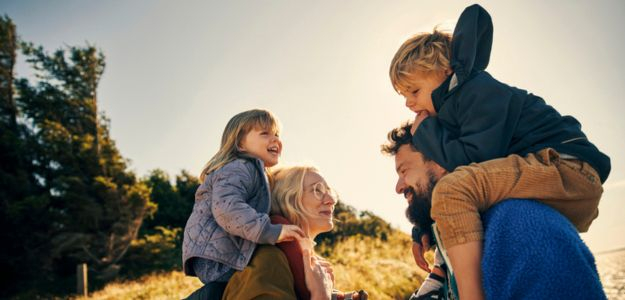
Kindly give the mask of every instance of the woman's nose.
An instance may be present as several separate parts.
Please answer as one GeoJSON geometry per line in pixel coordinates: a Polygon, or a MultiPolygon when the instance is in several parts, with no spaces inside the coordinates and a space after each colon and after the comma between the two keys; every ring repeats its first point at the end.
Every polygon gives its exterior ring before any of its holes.
{"type": "Polygon", "coordinates": [[[323,200],[325,204],[332,204],[332,205],[336,204],[337,200],[336,201],[335,197],[328,193],[328,194],[325,195],[323,200]]]}

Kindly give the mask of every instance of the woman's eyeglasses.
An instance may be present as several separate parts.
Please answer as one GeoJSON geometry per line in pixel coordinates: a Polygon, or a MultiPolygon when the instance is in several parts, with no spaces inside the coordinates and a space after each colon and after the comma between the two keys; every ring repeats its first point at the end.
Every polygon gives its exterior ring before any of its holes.
{"type": "Polygon", "coordinates": [[[325,198],[326,195],[331,197],[332,199],[337,200],[337,195],[335,191],[333,189],[326,185],[322,182],[318,182],[313,185],[312,191],[315,197],[316,198],[321,201],[325,198]]]}

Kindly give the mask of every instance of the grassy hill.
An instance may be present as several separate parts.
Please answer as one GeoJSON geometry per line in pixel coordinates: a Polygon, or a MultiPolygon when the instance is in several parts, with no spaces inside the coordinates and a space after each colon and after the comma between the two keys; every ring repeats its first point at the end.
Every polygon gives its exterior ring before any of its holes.
{"type": "MultiPolygon", "coordinates": [[[[382,238],[359,235],[351,236],[335,244],[331,253],[327,258],[333,263],[337,288],[344,291],[364,289],[369,293],[371,299],[406,299],[420,283],[425,274],[417,268],[412,258],[410,250],[411,241],[409,236],[405,233],[393,230],[383,242],[382,238]]],[[[102,289],[91,294],[89,299],[180,299],[201,286],[200,281],[193,277],[186,277],[179,271],[146,275],[136,280],[109,283],[102,289]]],[[[325,249],[319,249],[321,253],[325,249]]],[[[81,297],[74,299],[86,299],[81,297]]]]}

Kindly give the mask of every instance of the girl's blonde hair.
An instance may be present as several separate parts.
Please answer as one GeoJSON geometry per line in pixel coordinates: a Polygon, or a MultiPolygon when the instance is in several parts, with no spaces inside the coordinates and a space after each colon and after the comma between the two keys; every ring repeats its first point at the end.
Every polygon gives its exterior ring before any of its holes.
{"type": "Polygon", "coordinates": [[[315,167],[309,166],[292,166],[290,167],[283,167],[278,169],[272,170],[273,186],[271,193],[271,214],[277,214],[283,216],[293,224],[301,227],[305,232],[309,232],[309,225],[307,219],[313,216],[312,213],[307,211],[304,207],[301,200],[304,193],[304,178],[306,174],[312,172],[319,173],[315,167]]]}
{"type": "Polygon", "coordinates": [[[261,109],[252,109],[238,114],[231,118],[227,124],[224,130],[221,141],[221,145],[218,151],[205,165],[200,175],[200,180],[203,182],[208,174],[220,168],[226,164],[240,157],[244,157],[246,154],[239,149],[240,144],[247,133],[256,128],[260,128],[265,129],[278,135],[280,126],[278,120],[270,111],[261,109]]]}
{"type": "Polygon", "coordinates": [[[409,77],[417,71],[427,72],[451,69],[450,63],[451,53],[451,34],[441,31],[435,28],[432,33],[420,33],[408,39],[400,46],[391,62],[389,73],[392,85],[398,93],[410,89],[410,81],[409,77]]]}

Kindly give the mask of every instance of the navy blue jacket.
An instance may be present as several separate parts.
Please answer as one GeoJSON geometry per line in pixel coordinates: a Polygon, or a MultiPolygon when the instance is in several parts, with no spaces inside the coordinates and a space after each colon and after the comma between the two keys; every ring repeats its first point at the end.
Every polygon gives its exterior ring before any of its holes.
{"type": "Polygon", "coordinates": [[[469,7],[462,13],[454,31],[452,41],[451,64],[454,74],[432,92],[432,100],[438,116],[426,118],[419,126],[413,138],[413,144],[427,157],[433,160],[449,171],[453,171],[456,167],[507,156],[511,154],[525,155],[549,147],[563,154],[568,154],[587,162],[598,172],[601,182],[605,182],[609,174],[611,166],[609,157],[602,153],[590,142],[582,131],[580,123],[573,117],[560,115],[554,108],[546,104],[543,99],[524,90],[509,86],[498,81],[485,71],[489,61],[493,32],[493,26],[489,14],[478,4],[469,7]]]}

